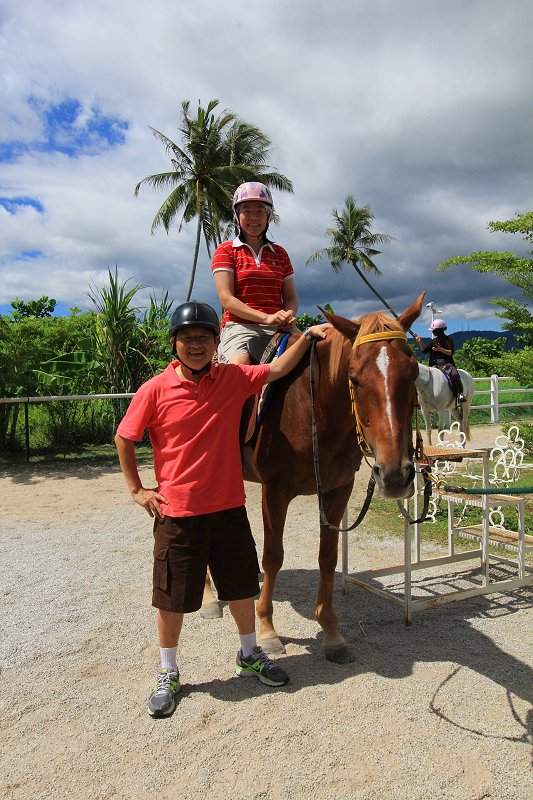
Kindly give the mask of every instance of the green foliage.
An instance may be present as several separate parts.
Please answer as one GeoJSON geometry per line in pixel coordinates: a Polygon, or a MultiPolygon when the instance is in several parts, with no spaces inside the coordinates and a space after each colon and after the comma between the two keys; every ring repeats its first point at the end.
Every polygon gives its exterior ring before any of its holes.
{"type": "Polygon", "coordinates": [[[11,304],[13,310],[10,314],[15,322],[25,317],[29,317],[44,318],[52,315],[56,305],[56,300],[43,295],[39,300],[32,300],[28,302],[24,302],[17,297],[11,304]]]}
{"type": "Polygon", "coordinates": [[[300,330],[304,330],[309,327],[324,322],[324,319],[321,314],[314,316],[305,313],[296,317],[296,325],[300,330]]]}
{"type": "Polygon", "coordinates": [[[292,192],[292,184],[285,176],[271,170],[266,164],[271,146],[270,139],[257,128],[241,120],[232,112],[225,110],[215,113],[219,100],[211,100],[205,109],[199,103],[196,116],[191,116],[189,100],[181,103],[181,145],[176,144],[164,134],[152,127],[153,134],[163,145],[171,161],[172,170],[149,176],[140,181],[134,189],[137,196],[142,185],[148,185],[156,189],[170,189],[170,193],[160,207],[153,220],[152,232],[161,225],[168,232],[174,221],[181,215],[179,226],[197,219],[195,247],[186,301],[190,299],[193,288],[202,232],[209,254],[212,247],[220,242],[223,224],[232,221],[231,198],[237,185],[246,180],[257,180],[281,190],[292,192]]]}
{"type": "Polygon", "coordinates": [[[100,288],[93,287],[87,294],[96,307],[96,316],[93,337],[95,360],[102,368],[100,377],[104,384],[100,390],[108,392],[131,392],[133,384],[133,366],[136,359],[135,350],[137,321],[135,313],[140,310],[131,303],[139,290],[146,287],[139,284],[127,289],[128,280],[120,282],[118,278],[118,266],[115,266],[114,274],[108,269],[109,286],[100,288]]]}
{"type": "Polygon", "coordinates": [[[473,337],[465,342],[461,348],[457,351],[454,357],[457,366],[464,369],[475,376],[483,376],[493,374],[494,370],[493,364],[495,359],[499,358],[503,355],[505,346],[505,337],[499,337],[496,339],[484,339],[480,337],[473,337]]]}
{"type": "MultiPolygon", "coordinates": [[[[81,315],[75,310],[70,317],[49,317],[23,316],[19,318],[0,316],[0,394],[5,397],[133,392],[147,379],[166,366],[169,356],[168,320],[172,304],[165,292],[159,301],[152,295],[149,308],[143,310],[133,303],[141,285],[128,287],[129,280],[120,282],[116,267],[114,272],[109,271],[109,285],[99,289],[94,287],[87,293],[95,305],[96,311],[81,315]]],[[[74,440],[74,430],[83,438],[89,431],[93,441],[100,441],[103,430],[108,442],[114,425],[125,409],[125,401],[117,400],[105,407],[105,413],[94,419],[90,407],[83,410],[83,401],[43,404],[42,412],[48,423],[39,425],[45,439],[58,443],[69,429],[74,440]]],[[[16,447],[18,417],[21,409],[21,404],[0,404],[0,449],[16,447]]]]}
{"type": "MultiPolygon", "coordinates": [[[[439,264],[437,269],[441,271],[452,265],[465,264],[475,271],[495,274],[501,277],[520,290],[523,299],[510,300],[503,298],[495,298],[492,303],[503,308],[495,315],[507,321],[502,324],[503,330],[515,330],[519,332],[522,344],[533,347],[533,316],[528,307],[528,303],[533,297],[533,262],[531,258],[522,257],[510,252],[501,253],[490,251],[479,251],[468,255],[452,257],[439,264]]],[[[488,226],[491,231],[500,231],[512,233],[519,233],[528,241],[533,241],[533,212],[518,214],[514,220],[489,222],[488,226]]]]}
{"type": "MultiPolygon", "coordinates": [[[[4,397],[34,396],[41,395],[39,373],[43,362],[56,353],[69,349],[75,350],[86,337],[87,319],[90,315],[64,317],[46,317],[24,316],[16,320],[6,316],[0,316],[0,395],[4,397]]],[[[20,405],[0,404],[0,448],[6,447],[8,442],[14,442],[20,405]]]]}
{"type": "Polygon", "coordinates": [[[492,365],[492,373],[502,375],[514,376],[521,386],[526,387],[533,387],[533,348],[529,347],[518,351],[513,351],[495,359],[492,365]]]}
{"type": "Polygon", "coordinates": [[[498,221],[488,222],[488,228],[493,231],[500,231],[514,233],[519,233],[528,241],[533,242],[533,212],[518,213],[515,218],[511,220],[500,222],[498,221]]]}

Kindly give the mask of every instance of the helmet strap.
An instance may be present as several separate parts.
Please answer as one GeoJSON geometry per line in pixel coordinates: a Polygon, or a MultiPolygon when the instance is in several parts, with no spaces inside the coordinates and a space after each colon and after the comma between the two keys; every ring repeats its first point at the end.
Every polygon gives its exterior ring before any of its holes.
{"type": "MultiPolygon", "coordinates": [[[[238,237],[242,242],[247,243],[246,233],[238,226],[238,237]]],[[[269,241],[266,234],[269,226],[267,222],[267,225],[264,230],[261,234],[260,238],[261,238],[263,244],[265,244],[269,241]]]]}
{"type": "Polygon", "coordinates": [[[192,368],[188,365],[176,354],[174,354],[176,359],[180,362],[181,365],[185,367],[191,374],[196,376],[201,375],[205,373],[210,371],[211,366],[212,362],[210,361],[200,369],[196,370],[192,368]]]}

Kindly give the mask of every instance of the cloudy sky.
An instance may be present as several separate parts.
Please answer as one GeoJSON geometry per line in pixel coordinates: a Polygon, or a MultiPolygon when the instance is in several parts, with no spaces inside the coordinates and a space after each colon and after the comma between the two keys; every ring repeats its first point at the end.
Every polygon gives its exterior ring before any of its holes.
{"type": "MultiPolygon", "coordinates": [[[[158,294],[166,289],[177,304],[184,300],[194,246],[194,223],[180,230],[150,232],[152,220],[165,195],[146,187],[136,199],[133,187],[145,176],[170,169],[167,155],[150,130],[151,125],[177,142],[181,100],[206,105],[211,98],[263,130],[273,142],[270,164],[293,180],[294,193],[274,197],[281,222],[270,232],[288,250],[295,269],[301,312],[316,313],[316,304],[330,303],[336,312],[352,317],[378,308],[378,302],[349,266],[334,274],[327,260],[306,268],[308,255],[328,244],[324,231],[331,223],[331,211],[353,193],[359,205],[369,204],[375,216],[373,230],[395,237],[376,260],[383,273],[374,284],[399,313],[424,289],[449,321],[450,330],[500,328],[489,299],[514,293],[504,281],[456,266],[438,274],[435,266],[446,257],[484,249],[525,251],[521,237],[487,232],[487,221],[508,219],[531,208],[532,144],[533,5],[530,0],[252,0],[90,0],[0,0],[0,311],[7,314],[12,298],[55,297],[65,314],[70,307],[90,308],[86,290],[105,283],[109,267],[158,294]]],[[[217,304],[206,251],[201,251],[194,297],[217,304]]],[[[417,329],[427,329],[427,310],[417,329]]]]}

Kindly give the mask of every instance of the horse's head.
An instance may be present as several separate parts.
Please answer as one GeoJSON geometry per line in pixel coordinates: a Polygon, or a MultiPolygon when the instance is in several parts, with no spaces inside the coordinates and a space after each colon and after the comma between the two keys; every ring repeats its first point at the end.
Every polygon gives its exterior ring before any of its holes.
{"type": "Polygon", "coordinates": [[[414,383],[418,373],[418,365],[413,352],[408,345],[405,333],[420,315],[425,292],[418,299],[397,320],[381,312],[366,315],[358,320],[354,321],[323,311],[329,322],[352,343],[348,374],[359,436],[363,447],[367,444],[375,459],[373,473],[378,487],[385,497],[397,499],[405,498],[412,495],[414,474],[411,416],[415,405],[415,388],[414,383]]]}

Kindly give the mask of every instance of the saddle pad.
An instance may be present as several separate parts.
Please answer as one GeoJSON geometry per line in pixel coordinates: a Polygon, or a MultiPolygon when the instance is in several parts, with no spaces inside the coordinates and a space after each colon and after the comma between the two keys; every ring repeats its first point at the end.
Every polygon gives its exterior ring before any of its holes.
{"type": "Polygon", "coordinates": [[[454,387],[450,376],[447,370],[447,365],[442,366],[444,367],[432,367],[432,369],[438,369],[446,378],[450,389],[455,396],[455,394],[454,387]]]}
{"type": "MultiPolygon", "coordinates": [[[[260,363],[269,363],[280,357],[285,352],[290,333],[279,334],[277,342],[275,342],[275,336],[267,347],[260,363]]],[[[257,425],[259,425],[270,403],[272,395],[272,391],[274,384],[265,384],[259,398],[257,414],[257,425]]]]}

